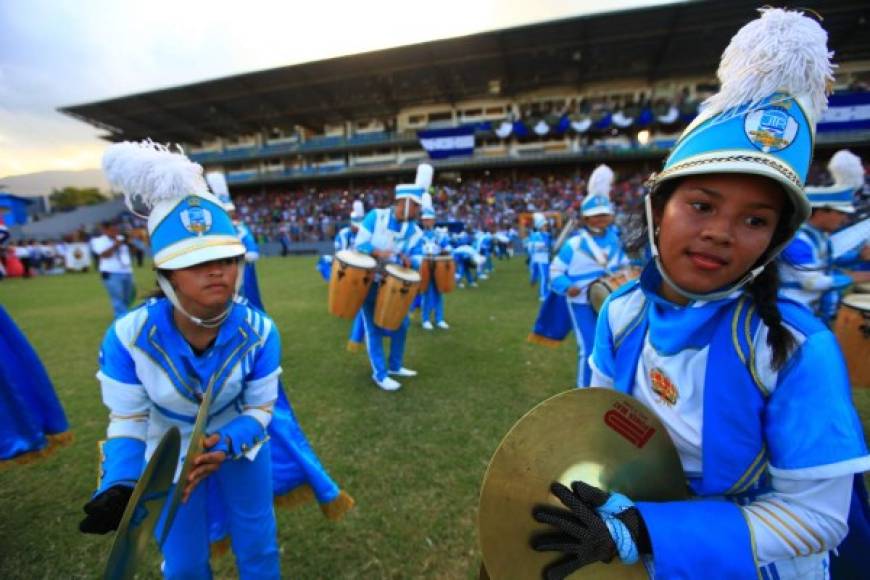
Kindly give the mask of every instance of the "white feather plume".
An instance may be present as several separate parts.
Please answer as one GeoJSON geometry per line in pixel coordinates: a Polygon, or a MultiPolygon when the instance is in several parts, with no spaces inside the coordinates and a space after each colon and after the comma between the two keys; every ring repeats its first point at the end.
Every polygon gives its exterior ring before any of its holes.
{"type": "Polygon", "coordinates": [[[809,97],[812,109],[809,113],[817,120],[827,106],[826,86],[833,80],[832,52],[827,49],[827,33],[817,21],[798,12],[774,8],[759,9],[761,16],[745,25],[737,32],[723,53],[717,73],[721,84],[720,91],[705,101],[704,110],[709,114],[716,114],[746,103],[750,109],[777,91],[783,91],[795,96],[805,95],[809,97]]]}
{"type": "Polygon", "coordinates": [[[205,174],[205,179],[213,194],[218,197],[225,196],[229,198],[230,194],[225,176],[222,172],[209,172],[205,174]]]}
{"type": "Polygon", "coordinates": [[[434,171],[432,165],[423,163],[419,165],[418,164],[415,182],[415,186],[421,187],[425,190],[428,190],[432,183],[434,171]]]}
{"type": "Polygon", "coordinates": [[[835,152],[828,164],[829,171],[834,179],[835,184],[857,188],[864,184],[864,168],[861,159],[856,155],[845,149],[835,152]]]}
{"type": "Polygon", "coordinates": [[[168,147],[147,140],[140,143],[132,142],[125,142],[114,144],[108,147],[103,156],[103,169],[109,183],[123,193],[126,203],[131,209],[136,205],[152,209],[160,202],[176,200],[192,194],[200,194],[209,192],[199,164],[194,163],[181,153],[171,151],[168,147]]]}
{"type": "Polygon", "coordinates": [[[351,216],[361,218],[364,216],[364,206],[362,200],[354,200],[352,210],[351,216]]]}
{"type": "Polygon", "coordinates": [[[603,196],[609,199],[612,186],[615,178],[613,170],[605,164],[601,164],[593,170],[588,180],[587,189],[589,196],[603,196]]]}

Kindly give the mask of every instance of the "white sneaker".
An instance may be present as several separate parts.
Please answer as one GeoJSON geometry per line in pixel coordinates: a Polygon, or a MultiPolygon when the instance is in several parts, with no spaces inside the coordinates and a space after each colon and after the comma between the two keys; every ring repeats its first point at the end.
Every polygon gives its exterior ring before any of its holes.
{"type": "Polygon", "coordinates": [[[480,280],[488,280],[489,276],[486,274],[481,274],[479,277],[480,280]]]}
{"type": "Polygon", "coordinates": [[[403,367],[396,371],[388,371],[389,375],[404,377],[413,377],[418,374],[416,371],[403,367]]]}
{"type": "Polygon", "coordinates": [[[475,282],[472,282],[470,285],[470,287],[475,288],[479,287],[477,286],[479,285],[475,282]]]}
{"type": "Polygon", "coordinates": [[[431,322],[427,320],[422,323],[422,328],[425,330],[433,330],[433,326],[431,322]]]}
{"type": "Polygon", "coordinates": [[[446,330],[450,328],[448,324],[444,321],[441,321],[437,323],[437,326],[442,329],[446,330]]]}
{"type": "Polygon", "coordinates": [[[401,386],[399,382],[387,376],[382,381],[378,381],[375,379],[376,384],[383,390],[388,391],[394,391],[398,390],[401,386]]]}

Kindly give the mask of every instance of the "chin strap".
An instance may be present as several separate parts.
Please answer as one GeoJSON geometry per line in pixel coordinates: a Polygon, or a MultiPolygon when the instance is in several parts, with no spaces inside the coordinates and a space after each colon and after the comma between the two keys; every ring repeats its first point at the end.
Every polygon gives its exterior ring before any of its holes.
{"type": "Polygon", "coordinates": [[[754,280],[775,257],[789,240],[787,240],[769,252],[768,257],[758,266],[751,270],[736,282],[723,289],[703,294],[693,293],[678,286],[667,273],[663,265],[656,243],[651,198],[651,194],[647,194],[644,199],[648,239],[653,259],[658,270],[664,281],[680,295],[692,301],[710,301],[725,298],[754,280]]]}
{"type": "Polygon", "coordinates": [[[237,278],[233,297],[231,298],[227,307],[223,312],[213,317],[206,319],[202,319],[192,315],[183,308],[172,285],[169,280],[162,275],[158,270],[157,274],[157,283],[164,294],[176,309],[195,324],[205,328],[214,328],[220,326],[230,313],[235,299],[239,294],[243,282],[244,274],[244,261],[239,261],[237,278]]]}

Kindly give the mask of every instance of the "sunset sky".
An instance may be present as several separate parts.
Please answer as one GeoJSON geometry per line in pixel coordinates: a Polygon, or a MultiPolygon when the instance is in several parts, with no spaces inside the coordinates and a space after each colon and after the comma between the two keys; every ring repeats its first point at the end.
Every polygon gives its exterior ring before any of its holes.
{"type": "Polygon", "coordinates": [[[378,0],[363,2],[325,0],[309,1],[235,1],[151,0],[144,2],[109,0],[0,0],[0,177],[53,169],[69,170],[95,168],[106,143],[97,138],[98,130],[56,112],[59,106],[83,103],[249,71],[276,67],[308,61],[590,13],[665,3],[651,0],[440,0],[433,2],[378,0]]]}

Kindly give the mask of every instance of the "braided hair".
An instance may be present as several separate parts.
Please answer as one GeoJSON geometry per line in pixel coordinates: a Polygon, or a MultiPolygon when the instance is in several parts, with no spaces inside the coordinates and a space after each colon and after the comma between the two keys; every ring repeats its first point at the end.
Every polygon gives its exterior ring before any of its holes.
{"type": "MultiPolygon", "coordinates": [[[[777,304],[777,296],[779,288],[779,276],[776,260],[767,264],[760,274],[746,287],[761,319],[768,328],[767,343],[772,351],[772,365],[774,370],[780,370],[785,364],[796,345],[796,340],[789,330],[782,324],[782,317],[777,304]]],[[[789,235],[787,228],[795,209],[790,204],[786,204],[781,212],[768,248],[774,248],[785,242],[789,235]]],[[[677,178],[664,183],[650,194],[654,214],[663,211],[672,194],[682,180],[677,178]]],[[[642,203],[635,223],[642,224],[638,232],[626,241],[627,250],[634,252],[642,251],[646,247],[648,228],[642,203]]],[[[764,262],[769,256],[766,250],[756,264],[764,262]]]]}

